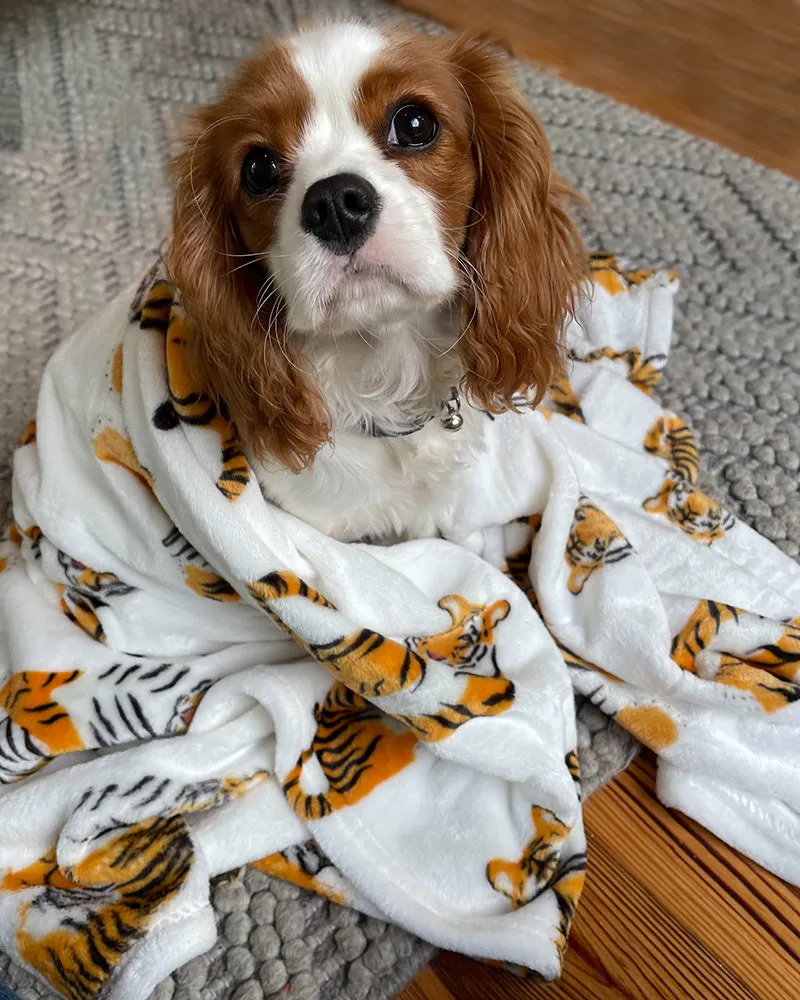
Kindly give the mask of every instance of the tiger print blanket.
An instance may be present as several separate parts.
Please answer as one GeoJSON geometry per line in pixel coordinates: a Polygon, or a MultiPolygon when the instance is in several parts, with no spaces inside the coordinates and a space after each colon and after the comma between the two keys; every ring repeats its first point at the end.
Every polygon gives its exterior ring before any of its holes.
{"type": "Polygon", "coordinates": [[[487,459],[458,488],[447,538],[382,547],[334,542],[264,500],[228,415],[193,386],[183,355],[189,331],[176,292],[158,268],[59,349],[46,369],[36,415],[14,459],[14,519],[0,552],[0,944],[71,1000],[142,1000],[164,975],[211,945],[215,933],[208,879],[245,863],[394,921],[440,946],[557,977],[585,874],[572,686],[659,754],[659,794],[774,871],[800,883],[800,684],[800,573],[796,565],[697,489],[698,451],[687,424],[649,398],[668,354],[675,280],[669,273],[625,270],[613,257],[594,255],[592,281],[567,332],[574,363],[537,410],[486,418],[487,459]]]}

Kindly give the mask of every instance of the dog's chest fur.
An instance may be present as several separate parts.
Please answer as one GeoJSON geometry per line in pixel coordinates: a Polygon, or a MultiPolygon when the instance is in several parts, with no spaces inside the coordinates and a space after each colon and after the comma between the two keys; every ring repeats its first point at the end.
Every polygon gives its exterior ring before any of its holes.
{"type": "Polygon", "coordinates": [[[463,403],[464,425],[456,432],[446,430],[441,422],[442,403],[460,377],[457,352],[446,349],[455,343],[449,316],[420,317],[412,326],[407,321],[381,331],[378,338],[365,333],[337,340],[310,337],[303,347],[332,420],[333,444],[322,447],[311,468],[296,474],[267,462],[254,464],[259,483],[269,500],[329,535],[347,541],[363,540],[388,541],[435,536],[441,533],[464,471],[480,454],[486,416],[463,403]],[[424,423],[415,433],[375,437],[370,428],[391,434],[424,423]]]}

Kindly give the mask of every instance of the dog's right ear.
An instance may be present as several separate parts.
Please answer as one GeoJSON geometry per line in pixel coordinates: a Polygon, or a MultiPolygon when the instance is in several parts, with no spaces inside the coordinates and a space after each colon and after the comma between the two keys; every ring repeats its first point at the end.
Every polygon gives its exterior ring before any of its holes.
{"type": "Polygon", "coordinates": [[[310,464],[320,445],[329,439],[330,427],[322,400],[300,357],[293,354],[283,327],[284,305],[260,257],[249,253],[237,229],[232,202],[240,178],[226,158],[238,121],[222,103],[199,111],[189,120],[184,150],[172,164],[176,184],[171,245],[167,253],[167,272],[178,288],[191,332],[187,348],[191,371],[200,388],[220,404],[224,403],[243,440],[257,456],[270,455],[295,472],[310,464]]]}

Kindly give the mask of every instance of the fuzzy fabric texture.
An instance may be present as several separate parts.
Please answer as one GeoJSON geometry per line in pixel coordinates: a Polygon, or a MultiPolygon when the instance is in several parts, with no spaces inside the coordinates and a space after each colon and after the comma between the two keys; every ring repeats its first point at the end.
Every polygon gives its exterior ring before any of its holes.
{"type": "MultiPolygon", "coordinates": [[[[200,0],[64,0],[58,3],[5,3],[0,36],[0,289],[11,306],[0,325],[0,510],[7,510],[11,448],[28,419],[44,362],[60,339],[139,271],[168,229],[170,192],[161,169],[185,111],[212,96],[230,71],[269,31],[284,30],[315,14],[386,14],[387,6],[368,0],[312,0],[308,2],[230,0],[223,9],[200,0]]],[[[705,487],[793,557],[800,553],[800,425],[800,377],[797,281],[800,268],[800,185],[620,105],[523,66],[522,85],[545,125],[559,167],[593,205],[586,238],[591,246],[623,247],[634,258],[678,267],[682,280],[672,356],[659,395],[668,406],[685,416],[698,434],[705,459],[705,487]]],[[[430,949],[407,935],[250,870],[245,877],[223,881],[214,890],[221,937],[209,954],[193,962],[155,991],[158,997],[255,999],[288,994],[298,998],[383,998],[395,992],[430,958],[430,949]]],[[[632,744],[588,705],[581,712],[580,746],[585,790],[594,788],[628,761],[632,744]]],[[[6,977],[24,1000],[42,995],[42,989],[26,974],[10,969],[6,977]]]]}

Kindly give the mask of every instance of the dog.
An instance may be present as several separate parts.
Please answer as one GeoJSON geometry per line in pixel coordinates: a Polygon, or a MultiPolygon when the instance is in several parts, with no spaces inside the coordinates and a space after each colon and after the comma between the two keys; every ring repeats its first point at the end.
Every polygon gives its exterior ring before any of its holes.
{"type": "Polygon", "coordinates": [[[173,232],[166,260],[194,334],[189,345],[191,369],[205,391],[228,408],[266,498],[333,538],[385,542],[439,535],[445,511],[472,464],[482,461],[482,437],[491,414],[537,404],[563,363],[562,331],[586,265],[583,249],[567,210],[571,190],[553,171],[550,149],[541,126],[516,89],[504,56],[484,41],[464,36],[426,37],[402,27],[346,23],[317,25],[272,43],[242,66],[219,100],[190,117],[183,151],[176,157],[173,232]]]}

